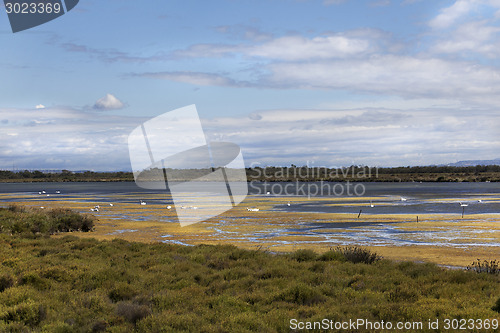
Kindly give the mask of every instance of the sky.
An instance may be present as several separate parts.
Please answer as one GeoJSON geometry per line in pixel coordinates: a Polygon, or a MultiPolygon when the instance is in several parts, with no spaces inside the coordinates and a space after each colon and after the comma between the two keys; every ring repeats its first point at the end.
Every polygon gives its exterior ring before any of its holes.
{"type": "Polygon", "coordinates": [[[172,1],[81,0],[73,10],[50,22],[22,32],[12,33],[4,7],[0,13],[0,169],[57,169],[107,171],[126,171],[131,169],[127,142],[129,134],[144,122],[166,112],[192,104],[196,105],[208,141],[227,141],[240,145],[246,166],[299,165],[335,167],[352,165],[393,166],[444,164],[465,160],[500,158],[500,0],[251,0],[172,1]]]}

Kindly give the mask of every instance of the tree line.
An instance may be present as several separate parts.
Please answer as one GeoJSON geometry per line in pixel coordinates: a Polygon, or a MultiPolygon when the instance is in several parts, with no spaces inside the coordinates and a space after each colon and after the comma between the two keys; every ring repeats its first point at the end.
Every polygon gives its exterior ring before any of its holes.
{"type": "MultiPolygon", "coordinates": [[[[500,165],[452,166],[417,166],[395,167],[383,167],[353,166],[338,168],[299,166],[292,165],[288,167],[281,167],[271,166],[246,168],[246,176],[248,181],[370,181],[500,181],[500,165]]],[[[108,181],[134,181],[134,176],[132,172],[121,171],[113,172],[97,172],[93,171],[75,172],[68,170],[63,170],[59,172],[47,172],[26,170],[18,171],[0,170],[0,180],[5,182],[24,181],[69,182],[108,181]]],[[[211,172],[211,170],[202,170],[193,169],[189,170],[179,170],[176,174],[180,180],[192,180],[211,172]]],[[[161,169],[150,170],[151,175],[164,175],[161,169]]]]}

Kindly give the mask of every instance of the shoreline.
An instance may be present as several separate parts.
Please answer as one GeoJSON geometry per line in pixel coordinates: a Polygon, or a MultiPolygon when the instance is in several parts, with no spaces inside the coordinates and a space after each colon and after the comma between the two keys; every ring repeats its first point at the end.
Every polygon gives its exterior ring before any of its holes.
{"type": "MultiPolygon", "coordinates": [[[[498,183],[500,180],[473,181],[465,180],[456,181],[454,180],[430,180],[420,181],[389,179],[382,180],[378,179],[348,179],[332,180],[262,180],[258,179],[252,180],[248,180],[247,183],[257,182],[262,183],[317,183],[321,182],[330,183],[344,183],[348,182],[355,183],[498,183]]],[[[0,183],[7,183],[11,184],[22,183],[89,183],[94,182],[98,183],[115,182],[120,182],[133,183],[136,181],[132,180],[114,179],[101,179],[61,180],[53,179],[55,180],[45,179],[0,179],[0,183]]],[[[189,178],[185,180],[176,180],[176,182],[186,182],[191,181],[189,178]]]]}

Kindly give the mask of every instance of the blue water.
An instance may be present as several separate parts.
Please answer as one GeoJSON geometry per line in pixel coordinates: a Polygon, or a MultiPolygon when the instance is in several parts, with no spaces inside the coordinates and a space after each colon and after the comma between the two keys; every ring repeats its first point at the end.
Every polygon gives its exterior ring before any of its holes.
{"type": "MultiPolygon", "coordinates": [[[[500,201],[491,200],[500,196],[500,183],[351,183],[351,193],[354,186],[358,186],[358,193],[363,189],[362,195],[377,198],[373,201],[374,207],[370,207],[370,202],[359,201],[359,206],[352,205],[352,195],[347,195],[347,188],[345,183],[262,183],[252,182],[249,186],[249,194],[259,196],[278,196],[303,197],[306,201],[298,204],[274,206],[275,210],[296,212],[339,213],[357,214],[361,209],[363,214],[448,214],[480,214],[500,213],[500,201]],[[464,208],[459,205],[460,201],[469,205],[464,208]],[[345,195],[338,195],[342,188],[345,195]],[[401,201],[399,197],[404,197],[408,201],[401,201]],[[332,197],[332,201],[327,200],[332,197]]],[[[84,201],[95,202],[97,198],[102,202],[108,202],[111,195],[132,195],[128,197],[113,198],[114,202],[134,203],[146,194],[165,194],[165,199],[153,199],[148,201],[155,203],[173,203],[168,197],[168,191],[142,189],[133,182],[69,182],[65,183],[0,183],[0,193],[10,193],[23,196],[23,200],[55,200],[59,199],[70,200],[74,198],[82,202],[82,195],[84,201]],[[43,190],[46,194],[38,195],[43,190]]],[[[194,183],[193,192],[211,184],[194,183]]],[[[20,200],[17,198],[3,198],[4,202],[20,200]]]]}

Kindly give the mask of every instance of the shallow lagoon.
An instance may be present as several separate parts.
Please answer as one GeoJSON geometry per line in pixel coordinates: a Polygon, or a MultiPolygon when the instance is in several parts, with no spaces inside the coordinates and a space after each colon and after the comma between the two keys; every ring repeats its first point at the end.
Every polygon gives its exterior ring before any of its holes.
{"type": "MultiPolygon", "coordinates": [[[[397,257],[406,253],[404,257],[450,263],[449,259],[443,258],[453,252],[460,257],[453,263],[462,264],[481,256],[500,256],[500,183],[366,183],[364,195],[360,197],[318,195],[314,196],[282,195],[276,191],[267,194],[268,189],[279,189],[279,185],[298,186],[292,183],[253,184],[250,195],[238,206],[223,214],[192,226],[181,228],[177,222],[174,208],[168,211],[165,206],[174,204],[167,191],[155,191],[138,188],[134,183],[20,183],[16,184],[0,184],[0,199],[3,206],[15,202],[36,207],[67,207],[83,212],[90,213],[89,209],[95,205],[101,205],[100,213],[93,213],[100,219],[95,232],[87,236],[108,239],[118,237],[130,240],[164,242],[189,245],[204,243],[228,243],[251,248],[259,247],[272,251],[287,251],[299,248],[310,248],[322,251],[334,246],[355,244],[375,247],[386,256],[397,257]],[[248,212],[246,207],[259,207],[259,212],[248,212]],[[147,201],[148,206],[139,206],[140,199],[147,201]],[[418,255],[416,248],[427,251],[418,255]],[[459,202],[466,203],[468,207],[461,207],[459,202]],[[438,253],[429,258],[427,253],[438,253]]],[[[323,183],[322,186],[335,186],[335,183],[323,183]]]]}

